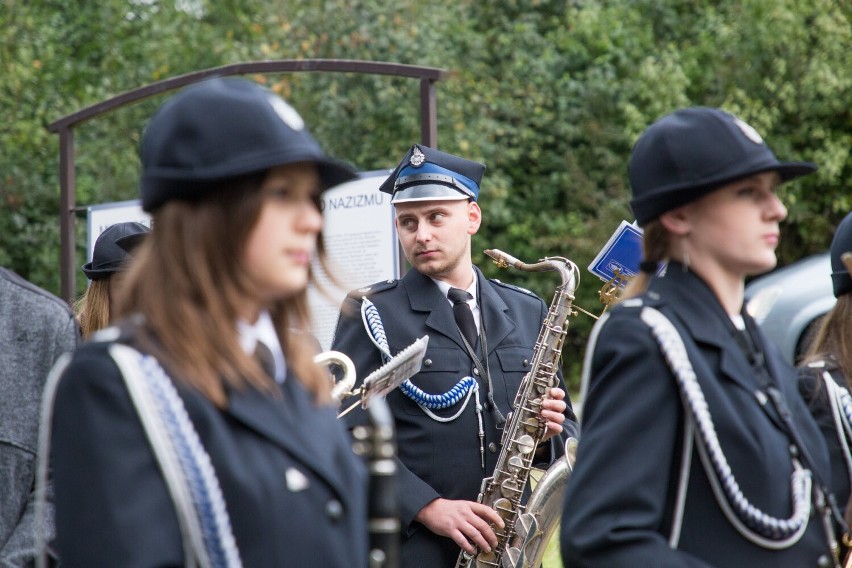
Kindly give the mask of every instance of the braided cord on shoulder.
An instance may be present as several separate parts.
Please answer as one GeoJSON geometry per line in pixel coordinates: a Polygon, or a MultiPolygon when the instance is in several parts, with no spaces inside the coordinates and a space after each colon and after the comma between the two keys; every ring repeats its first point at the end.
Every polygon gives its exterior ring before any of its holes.
{"type": "Polygon", "coordinates": [[[210,566],[214,568],[237,568],[242,566],[240,557],[233,534],[223,495],[210,458],[189,418],[185,407],[172,382],[155,358],[146,355],[142,357],[140,364],[143,374],[147,379],[158,410],[170,433],[179,461],[186,476],[192,499],[195,504],[203,537],[210,561],[210,566]]]}
{"type": "Polygon", "coordinates": [[[797,461],[793,460],[794,469],[791,478],[791,487],[793,511],[789,518],[783,519],[772,516],[757,508],[746,498],[737,482],[721,447],[707,402],[702,391],[680,335],[668,318],[654,308],[644,307],[641,312],[641,318],[648,325],[677,381],[686,409],[695,418],[698,451],[717,501],[727,518],[741,535],[757,545],[771,549],[783,549],[794,545],[804,534],[810,516],[812,479],[810,470],[802,468],[797,461]]]}
{"type": "MultiPolygon", "coordinates": [[[[478,384],[472,377],[466,376],[444,394],[431,394],[427,393],[415,385],[408,379],[400,385],[400,391],[424,409],[431,418],[445,422],[454,419],[463,412],[470,398],[471,391],[478,390],[478,384]],[[448,419],[439,419],[436,415],[427,411],[449,408],[464,399],[465,403],[458,412],[448,419]]],[[[367,297],[362,297],[361,310],[362,321],[370,339],[380,351],[385,362],[391,358],[388,342],[380,315],[375,305],[367,297]]]]}
{"type": "Polygon", "coordinates": [[[837,384],[828,371],[822,371],[821,378],[827,393],[837,438],[843,452],[847,473],[852,484],[852,455],[850,455],[850,441],[852,441],[852,397],[847,389],[837,384]]]}

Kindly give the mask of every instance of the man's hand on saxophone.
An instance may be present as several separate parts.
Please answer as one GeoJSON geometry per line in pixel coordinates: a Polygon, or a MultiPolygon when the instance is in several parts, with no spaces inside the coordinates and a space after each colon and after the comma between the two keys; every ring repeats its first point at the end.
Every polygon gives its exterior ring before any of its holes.
{"type": "Polygon", "coordinates": [[[451,538],[459,547],[471,554],[481,550],[489,551],[498,544],[498,539],[493,530],[492,524],[502,529],[505,525],[498,513],[490,507],[473,501],[453,500],[438,498],[425,505],[414,518],[435,534],[451,538]]]}
{"type": "Polygon", "coordinates": [[[567,408],[566,402],[564,401],[566,394],[563,389],[556,387],[552,387],[549,391],[548,396],[542,400],[542,406],[540,415],[542,419],[546,421],[546,430],[542,442],[562,433],[563,429],[562,425],[565,420],[565,412],[567,408]]]}

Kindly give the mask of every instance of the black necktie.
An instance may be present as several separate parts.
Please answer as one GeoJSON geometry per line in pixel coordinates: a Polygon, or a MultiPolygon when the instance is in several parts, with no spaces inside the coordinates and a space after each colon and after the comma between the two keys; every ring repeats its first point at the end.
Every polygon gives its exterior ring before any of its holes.
{"type": "Polygon", "coordinates": [[[270,378],[276,379],[276,367],[274,357],[271,351],[267,345],[261,341],[257,340],[254,356],[258,361],[263,369],[270,378]]]}
{"type": "Polygon", "coordinates": [[[470,306],[467,302],[474,297],[471,294],[464,290],[456,288],[451,288],[448,292],[448,298],[453,302],[453,311],[456,323],[462,333],[467,340],[471,347],[475,346],[478,335],[476,326],[470,306]]]}

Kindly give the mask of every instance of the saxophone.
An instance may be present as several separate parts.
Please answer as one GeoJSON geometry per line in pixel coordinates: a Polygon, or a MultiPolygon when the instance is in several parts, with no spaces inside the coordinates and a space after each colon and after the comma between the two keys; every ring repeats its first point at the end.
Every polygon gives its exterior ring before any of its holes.
{"type": "Polygon", "coordinates": [[[545,423],[539,418],[543,396],[557,383],[556,375],[560,365],[561,352],[568,325],[568,318],[576,313],[573,309],[574,292],[579,282],[579,270],[574,263],[564,257],[547,257],[534,264],[527,264],[499,250],[491,249],[485,251],[501,269],[511,265],[521,270],[535,272],[558,271],[562,280],[555,293],[535,345],[531,368],[520,385],[502,436],[502,447],[492,476],[483,479],[478,501],[494,509],[506,524],[502,530],[495,529],[499,544],[490,552],[479,552],[473,555],[461,551],[455,568],[482,567],[524,568],[539,566],[548,538],[556,528],[562,501],[557,495],[563,491],[573,466],[576,440],[569,439],[565,455],[552,466],[536,486],[526,506],[520,503],[529,478],[535,452],[545,433],[545,423]]]}

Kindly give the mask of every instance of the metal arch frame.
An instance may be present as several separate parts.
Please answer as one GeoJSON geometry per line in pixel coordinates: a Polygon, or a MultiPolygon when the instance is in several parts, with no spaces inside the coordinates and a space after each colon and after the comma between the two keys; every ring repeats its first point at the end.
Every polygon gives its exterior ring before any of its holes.
{"type": "Polygon", "coordinates": [[[421,133],[421,143],[430,147],[437,147],[437,111],[435,83],[446,77],[448,71],[438,68],[382,62],[334,59],[306,59],[302,60],[273,60],[237,63],[201,70],[159,81],[121,94],[62,117],[48,125],[48,130],[60,136],[60,242],[61,297],[70,304],[74,300],[76,283],[76,268],[75,227],[77,210],[74,141],[73,130],[77,125],[127,105],[216,76],[227,76],[259,73],[263,74],[289,72],[330,72],[386,75],[420,79],[421,133]]]}

